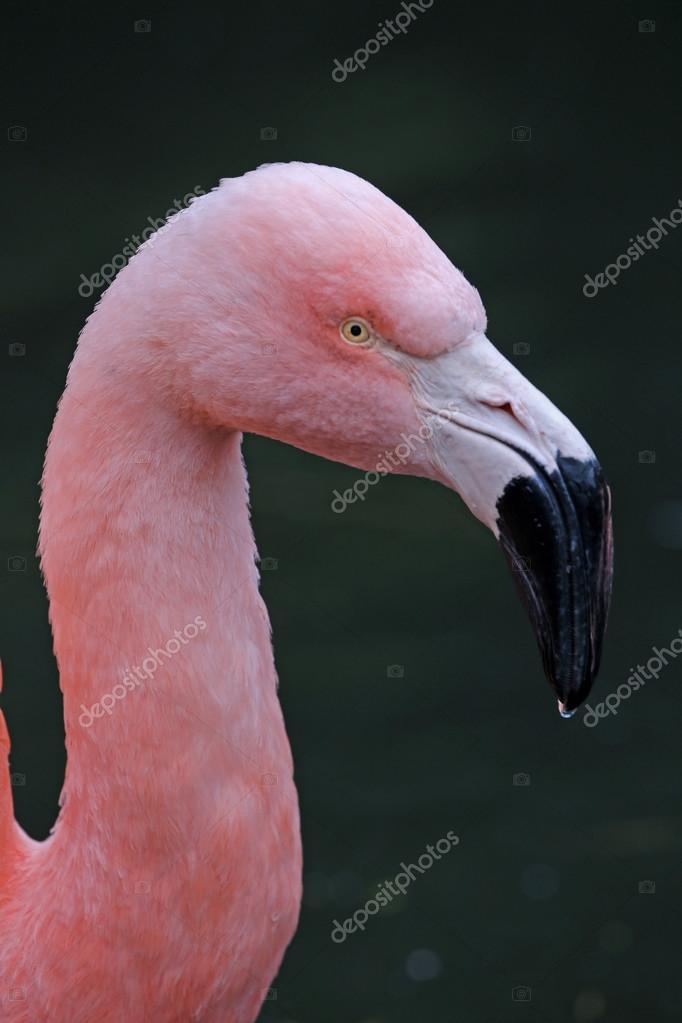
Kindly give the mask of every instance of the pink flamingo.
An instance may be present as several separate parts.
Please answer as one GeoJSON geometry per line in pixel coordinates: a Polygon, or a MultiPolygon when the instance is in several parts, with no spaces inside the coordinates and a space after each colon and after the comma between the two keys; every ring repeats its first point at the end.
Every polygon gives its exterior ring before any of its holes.
{"type": "MultiPolygon", "coordinates": [[[[266,435],[370,473],[387,460],[394,471],[433,478],[454,489],[500,541],[525,599],[562,712],[568,716],[588,693],[598,662],[610,588],[609,492],[593,453],[569,421],[495,350],[484,334],[486,319],[479,295],[411,217],[364,180],[338,169],[297,163],[269,166],[228,181],[177,215],[145,244],[104,295],[84,328],[49,440],[43,480],[40,550],[63,694],[68,762],[58,822],[47,842],[33,842],[15,823],[7,771],[0,778],[0,999],[2,1018],[16,1023],[143,1023],[247,1023],[255,1018],[296,926],[301,890],[299,819],[290,752],[277,695],[268,616],[260,595],[241,446],[242,430],[266,435]]],[[[3,721],[0,742],[10,750],[3,721]]]]}

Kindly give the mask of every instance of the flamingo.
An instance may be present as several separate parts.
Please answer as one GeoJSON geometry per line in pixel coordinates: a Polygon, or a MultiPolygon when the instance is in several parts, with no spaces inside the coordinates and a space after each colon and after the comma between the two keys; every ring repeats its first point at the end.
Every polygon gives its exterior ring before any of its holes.
{"type": "MultiPolygon", "coordinates": [[[[46,842],[32,841],[14,820],[8,770],[0,774],[0,993],[3,1019],[16,1023],[187,1023],[249,1023],[255,1019],[298,921],[302,864],[298,808],[290,750],[279,704],[268,617],[260,592],[240,438],[247,430],[369,472],[402,443],[409,453],[390,459],[390,471],[430,478],[454,489],[501,543],[527,607],[560,711],[568,717],[587,695],[597,670],[611,587],[610,496],[601,468],[580,432],[485,338],[486,318],[479,294],[410,216],[372,185],[347,171],[310,164],[271,164],[226,181],[176,215],[144,244],[105,292],[82,331],[49,439],[43,477],[39,549],[64,700],[67,766],[57,823],[46,842]]],[[[0,742],[6,755],[10,745],[3,720],[0,742]]]]}

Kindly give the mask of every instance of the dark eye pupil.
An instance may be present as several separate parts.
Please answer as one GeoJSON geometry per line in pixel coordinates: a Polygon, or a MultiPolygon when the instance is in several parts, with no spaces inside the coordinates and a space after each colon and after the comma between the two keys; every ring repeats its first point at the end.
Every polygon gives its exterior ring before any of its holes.
{"type": "Polygon", "coordinates": [[[358,337],[362,332],[362,327],[356,324],[351,326],[350,331],[353,336],[358,337]]]}

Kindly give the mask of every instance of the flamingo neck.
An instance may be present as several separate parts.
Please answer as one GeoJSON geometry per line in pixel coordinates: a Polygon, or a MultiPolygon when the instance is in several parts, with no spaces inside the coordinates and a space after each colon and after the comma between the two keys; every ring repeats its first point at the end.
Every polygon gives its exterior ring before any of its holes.
{"type": "Polygon", "coordinates": [[[92,363],[76,357],[50,439],[44,472],[40,546],[64,701],[67,767],[58,832],[71,826],[79,833],[82,848],[137,850],[148,864],[191,842],[271,774],[291,772],[290,757],[278,702],[267,615],[259,594],[239,434],[213,430],[177,418],[130,380],[93,371],[92,363]]]}

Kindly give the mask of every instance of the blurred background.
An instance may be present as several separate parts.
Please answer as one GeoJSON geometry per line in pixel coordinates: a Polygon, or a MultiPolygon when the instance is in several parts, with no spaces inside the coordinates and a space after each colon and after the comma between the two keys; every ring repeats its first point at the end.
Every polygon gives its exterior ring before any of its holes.
{"type": "MultiPolygon", "coordinates": [[[[3,233],[7,247],[0,355],[4,495],[0,515],[0,639],[17,817],[33,837],[45,837],[54,821],[64,764],[61,706],[44,594],[35,555],[44,447],[79,331],[102,289],[78,288],[177,199],[266,162],[295,159],[340,166],[366,177],[410,212],[482,293],[492,341],[586,434],[607,472],[615,502],[616,576],[610,624],[594,706],[682,629],[679,289],[682,230],[673,229],[611,285],[586,298],[582,286],[679,204],[679,101],[682,12],[678,3],[464,4],[436,0],[361,68],[331,79],[337,58],[342,65],[402,9],[398,1],[276,4],[254,1],[234,6],[135,3],[65,10],[24,4],[4,16],[3,233]]],[[[682,878],[679,751],[681,656],[594,727],[560,719],[527,622],[495,540],[449,491],[422,480],[387,477],[341,515],[331,511],[332,492],[352,486],[358,472],[260,438],[245,439],[264,595],[272,617],[280,691],[297,767],[305,852],[305,895],[301,923],[260,1019],[265,1023],[399,1023],[420,1019],[479,1023],[679,1020],[682,1016],[681,942],[682,878]],[[333,919],[342,920],[451,829],[460,844],[342,945],[330,940],[333,919]]]]}

